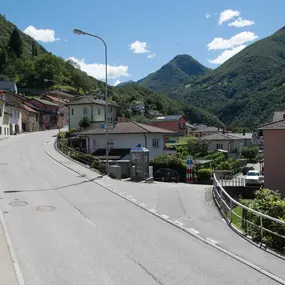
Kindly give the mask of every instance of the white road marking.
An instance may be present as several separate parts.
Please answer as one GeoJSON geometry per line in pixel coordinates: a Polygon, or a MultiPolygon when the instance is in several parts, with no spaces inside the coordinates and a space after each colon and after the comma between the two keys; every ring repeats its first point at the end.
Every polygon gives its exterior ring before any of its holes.
{"type": "Polygon", "coordinates": [[[214,240],[210,238],[206,238],[206,240],[214,244],[218,244],[219,242],[214,240]]]}
{"type": "Polygon", "coordinates": [[[169,216],[165,214],[161,214],[161,217],[165,219],[169,219],[169,216]]]}
{"type": "Polygon", "coordinates": [[[146,207],[147,206],[143,203],[140,203],[141,208],[142,207],[146,207]]]}
{"type": "Polygon", "coordinates": [[[184,224],[181,222],[176,220],[175,222],[174,220],[174,223],[182,227],[184,224]]]}
{"type": "Polygon", "coordinates": [[[137,202],[137,200],[133,198],[129,199],[134,202],[137,202]]]}
{"type": "Polygon", "coordinates": [[[126,197],[130,199],[134,197],[131,195],[126,195],[126,197]]]}
{"type": "Polygon", "coordinates": [[[192,228],[190,228],[186,230],[188,230],[188,231],[196,235],[198,235],[200,232],[192,228]]]}
{"type": "Polygon", "coordinates": [[[152,212],[154,213],[158,213],[156,212],[158,211],[152,208],[148,210],[152,212]]]}

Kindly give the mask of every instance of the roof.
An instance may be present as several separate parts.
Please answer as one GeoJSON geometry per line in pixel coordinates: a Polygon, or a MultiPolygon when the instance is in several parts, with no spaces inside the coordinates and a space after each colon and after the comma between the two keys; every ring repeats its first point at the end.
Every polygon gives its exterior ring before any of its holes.
{"type": "Polygon", "coordinates": [[[253,133],[244,133],[246,134],[240,133],[229,133],[229,135],[234,136],[241,139],[252,139],[253,135],[253,133]]]}
{"type": "MultiPolygon", "coordinates": [[[[59,95],[63,97],[69,98],[73,98],[78,95],[74,95],[60,90],[53,90],[48,92],[47,92],[41,95],[52,95],[56,96],[59,95]]],[[[79,94],[78,96],[80,96],[79,94]]]]}
{"type": "Polygon", "coordinates": [[[23,108],[28,111],[33,113],[37,113],[37,111],[33,109],[29,106],[25,104],[23,104],[23,108]]]}
{"type": "Polygon", "coordinates": [[[53,96],[45,94],[46,95],[41,96],[43,97],[46,96],[47,97],[53,101],[60,103],[66,103],[63,99],[53,96]]]}
{"type": "MultiPolygon", "coordinates": [[[[129,148],[125,149],[117,148],[111,148],[108,155],[109,159],[118,160],[119,160],[125,156],[129,154],[131,149],[129,148]]],[[[97,158],[101,159],[105,159],[106,157],[106,148],[102,149],[97,149],[95,152],[91,153],[97,157],[97,158]]]]}
{"type": "Polygon", "coordinates": [[[159,116],[152,120],[152,122],[168,121],[179,121],[182,116],[183,118],[183,115],[168,115],[166,116],[159,116]]]}
{"type": "Polygon", "coordinates": [[[58,104],[51,102],[50,101],[38,98],[33,98],[33,99],[42,103],[43,104],[51,106],[55,106],[58,107],[58,104]]]}
{"type": "Polygon", "coordinates": [[[196,124],[198,125],[194,125],[192,126],[196,129],[191,132],[202,132],[200,131],[209,132],[217,132],[220,130],[217,127],[204,125],[205,124],[196,124]]]}
{"type": "MultiPolygon", "coordinates": [[[[79,97],[81,98],[77,98],[73,100],[73,101],[66,104],[67,106],[78,105],[92,104],[103,105],[105,106],[106,105],[106,101],[101,99],[95,99],[94,97],[84,96],[79,97]]],[[[118,106],[118,107],[120,106],[112,102],[108,102],[108,105],[113,106],[118,106]]]]}
{"type": "Polygon", "coordinates": [[[217,141],[222,140],[220,141],[231,140],[242,140],[242,139],[227,133],[228,134],[222,134],[224,133],[216,132],[218,133],[214,133],[209,135],[202,138],[203,140],[212,141],[217,141]]]}
{"type": "MultiPolygon", "coordinates": [[[[110,135],[111,134],[126,134],[147,133],[151,133],[170,134],[174,134],[175,132],[169,130],[156,127],[148,125],[135,122],[120,122],[122,123],[117,123],[114,128],[109,130],[110,135]]],[[[94,135],[105,134],[105,129],[95,128],[78,133],[78,135],[94,135]]]]}
{"type": "Polygon", "coordinates": [[[285,120],[280,120],[278,121],[272,122],[259,127],[260,130],[280,130],[285,129],[285,120]]]}

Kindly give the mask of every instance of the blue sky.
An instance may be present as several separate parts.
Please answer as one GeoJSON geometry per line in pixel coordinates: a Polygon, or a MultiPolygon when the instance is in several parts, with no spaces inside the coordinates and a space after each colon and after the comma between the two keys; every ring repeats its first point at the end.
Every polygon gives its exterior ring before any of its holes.
{"type": "Polygon", "coordinates": [[[109,81],[112,85],[119,81],[137,80],[158,69],[178,54],[189,54],[208,67],[215,68],[231,56],[256,40],[266,37],[285,25],[284,17],[285,1],[281,0],[268,1],[262,0],[201,0],[197,1],[187,0],[146,0],[142,1],[130,0],[56,0],[42,1],[28,0],[22,1],[16,0],[2,1],[0,11],[5,14],[7,19],[14,23],[22,30],[36,38],[47,50],[66,59],[72,58],[80,65],[82,69],[102,80],[104,75],[104,51],[102,43],[96,39],[85,36],[79,36],[72,33],[74,27],[98,35],[104,38],[108,46],[109,81]]]}

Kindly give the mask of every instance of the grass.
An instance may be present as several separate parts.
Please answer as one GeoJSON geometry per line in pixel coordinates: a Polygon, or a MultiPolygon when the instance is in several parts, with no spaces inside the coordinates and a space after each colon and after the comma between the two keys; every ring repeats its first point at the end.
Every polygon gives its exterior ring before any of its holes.
{"type": "Polygon", "coordinates": [[[181,137],[171,137],[167,139],[171,140],[175,140],[177,142],[173,143],[166,143],[167,148],[168,147],[175,146],[182,146],[187,145],[187,140],[188,142],[189,137],[185,136],[181,137]]]}
{"type": "MultiPolygon", "coordinates": [[[[239,218],[242,217],[242,208],[239,206],[237,206],[233,208],[232,213],[233,211],[232,216],[232,222],[238,229],[242,230],[242,220],[243,219],[239,218]],[[239,217],[237,216],[241,216],[239,217]]],[[[230,220],[230,211],[228,211],[227,215],[226,215],[229,220],[230,220]]]]}

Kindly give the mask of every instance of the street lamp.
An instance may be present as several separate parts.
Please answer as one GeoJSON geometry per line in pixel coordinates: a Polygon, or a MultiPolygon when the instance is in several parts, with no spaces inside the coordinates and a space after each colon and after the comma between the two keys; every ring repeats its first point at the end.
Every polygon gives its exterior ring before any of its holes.
{"type": "Polygon", "coordinates": [[[109,171],[108,167],[109,163],[109,154],[108,147],[109,149],[108,140],[108,126],[109,121],[108,98],[108,86],[107,67],[107,45],[103,38],[100,37],[96,35],[88,33],[78,29],[74,29],[73,32],[78,35],[85,35],[93,37],[98,39],[102,41],[104,45],[105,51],[105,100],[106,104],[105,117],[106,138],[106,172],[108,175],[109,171]]]}

